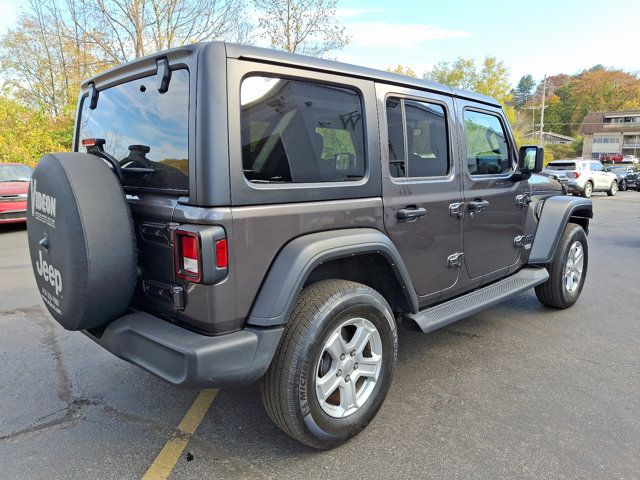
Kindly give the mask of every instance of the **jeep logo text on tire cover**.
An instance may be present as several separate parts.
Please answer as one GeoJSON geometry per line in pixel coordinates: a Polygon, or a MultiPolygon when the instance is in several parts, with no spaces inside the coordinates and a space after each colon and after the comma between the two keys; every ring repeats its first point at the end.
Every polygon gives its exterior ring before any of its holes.
{"type": "Polygon", "coordinates": [[[56,296],[58,296],[62,290],[62,283],[61,274],[59,270],[42,258],[42,253],[40,250],[39,255],[39,259],[36,263],[36,269],[38,274],[55,289],[56,296]]]}

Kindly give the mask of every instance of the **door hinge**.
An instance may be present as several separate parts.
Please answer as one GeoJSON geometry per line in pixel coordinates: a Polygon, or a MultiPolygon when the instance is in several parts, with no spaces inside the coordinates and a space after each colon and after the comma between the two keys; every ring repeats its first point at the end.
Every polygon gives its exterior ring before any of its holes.
{"type": "Polygon", "coordinates": [[[533,241],[533,237],[532,233],[527,235],[519,235],[514,238],[514,247],[517,248],[524,248],[528,249],[531,248],[531,245],[533,241]]]}
{"type": "Polygon", "coordinates": [[[452,268],[454,267],[458,268],[462,267],[463,262],[464,254],[463,252],[457,252],[447,257],[448,268],[452,268]]]}
{"type": "Polygon", "coordinates": [[[527,194],[521,194],[516,196],[516,204],[523,207],[528,205],[532,201],[531,197],[527,194]]]}
{"type": "Polygon", "coordinates": [[[465,206],[465,202],[457,202],[449,205],[449,212],[450,216],[461,218],[464,216],[465,206]]]}
{"type": "Polygon", "coordinates": [[[183,287],[175,285],[170,285],[149,280],[143,280],[143,289],[146,295],[150,297],[154,300],[169,304],[173,308],[177,310],[184,310],[185,306],[185,295],[183,287]]]}

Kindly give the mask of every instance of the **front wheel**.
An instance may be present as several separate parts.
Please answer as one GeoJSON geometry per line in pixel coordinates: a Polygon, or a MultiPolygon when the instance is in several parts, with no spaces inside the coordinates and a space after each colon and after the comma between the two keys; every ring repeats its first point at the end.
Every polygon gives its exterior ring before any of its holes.
{"type": "Polygon", "coordinates": [[[617,181],[613,181],[610,186],[609,190],[607,190],[607,195],[610,196],[615,196],[618,191],[618,185],[617,181]]]}
{"type": "Polygon", "coordinates": [[[362,284],[341,280],[326,280],[308,286],[301,292],[287,325],[285,333],[269,369],[261,381],[260,388],[264,405],[270,417],[281,430],[301,442],[314,448],[325,449],[339,445],[359,433],[373,419],[385,398],[391,383],[397,348],[397,335],[395,321],[389,305],[378,292],[362,284]]]}
{"type": "Polygon", "coordinates": [[[573,305],[578,299],[583,288],[586,276],[588,263],[588,247],[586,234],[581,226],[573,223],[567,223],[551,263],[547,268],[549,272],[549,279],[543,284],[535,287],[536,296],[542,304],[554,308],[564,309],[573,305]]]}
{"type": "Polygon", "coordinates": [[[628,184],[626,179],[622,179],[619,186],[620,191],[626,191],[628,188],[628,184]]]}

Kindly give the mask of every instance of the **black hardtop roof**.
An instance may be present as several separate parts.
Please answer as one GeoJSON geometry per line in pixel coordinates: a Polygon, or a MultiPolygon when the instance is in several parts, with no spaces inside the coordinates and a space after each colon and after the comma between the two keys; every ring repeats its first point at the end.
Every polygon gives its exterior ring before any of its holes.
{"type": "Polygon", "coordinates": [[[204,42],[162,51],[112,68],[84,81],[81,86],[86,89],[90,83],[100,84],[111,83],[115,77],[125,76],[141,64],[154,64],[157,58],[168,57],[170,61],[173,56],[197,54],[204,50],[221,48],[225,50],[227,58],[235,58],[325,72],[366,79],[458,97],[498,107],[501,105],[493,98],[470,91],[446,86],[429,81],[409,77],[376,69],[302,55],[279,51],[272,49],[217,41],[215,42],[204,42]]]}

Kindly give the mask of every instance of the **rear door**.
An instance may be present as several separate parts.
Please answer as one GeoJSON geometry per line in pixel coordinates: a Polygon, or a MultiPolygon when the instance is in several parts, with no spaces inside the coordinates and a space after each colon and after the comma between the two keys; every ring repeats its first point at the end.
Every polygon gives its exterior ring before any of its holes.
{"type": "Polygon", "coordinates": [[[520,249],[515,247],[514,241],[524,230],[524,209],[518,202],[519,196],[527,194],[527,182],[512,182],[511,177],[516,165],[516,153],[506,122],[499,109],[488,107],[479,108],[474,104],[464,101],[457,101],[460,123],[462,131],[461,139],[464,165],[463,181],[465,209],[464,222],[464,244],[465,262],[469,275],[473,280],[482,277],[484,283],[507,274],[509,268],[518,264],[520,257],[520,249]]]}
{"type": "Polygon", "coordinates": [[[457,156],[457,148],[452,139],[454,109],[453,100],[445,96],[378,84],[376,88],[379,105],[383,167],[383,193],[385,229],[398,249],[408,269],[417,293],[424,303],[437,301],[442,292],[455,286],[458,281],[460,268],[453,259],[461,259],[462,245],[462,223],[458,216],[450,214],[451,208],[460,202],[462,196],[459,169],[454,160],[457,156]]]}

